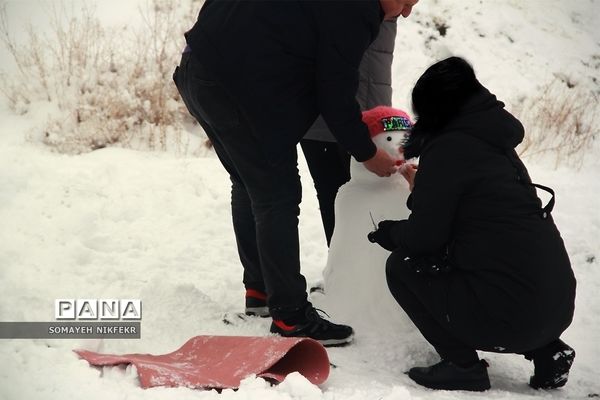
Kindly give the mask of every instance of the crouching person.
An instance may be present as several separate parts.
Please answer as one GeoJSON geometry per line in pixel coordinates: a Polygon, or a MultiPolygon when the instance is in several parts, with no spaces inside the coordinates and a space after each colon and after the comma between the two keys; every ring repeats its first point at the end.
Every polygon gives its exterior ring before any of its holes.
{"type": "Polygon", "coordinates": [[[521,354],[534,363],[534,372],[529,382],[532,387],[547,389],[564,386],[576,352],[558,338],[573,319],[576,283],[563,242],[550,214],[554,201],[553,190],[533,183],[514,149],[523,139],[523,125],[503,108],[503,104],[478,82],[470,65],[461,58],[453,57],[433,65],[420,77],[412,92],[413,108],[418,118],[405,149],[406,158],[421,156],[418,168],[405,165],[401,171],[411,185],[412,192],[408,201],[411,214],[406,221],[382,221],[370,239],[391,251],[386,270],[389,290],[416,326],[441,357],[441,361],[433,366],[412,368],[408,374],[418,384],[434,389],[457,390],[487,390],[490,384],[485,360],[479,360],[476,350],[521,354]],[[536,194],[535,187],[552,193],[551,201],[544,207],[536,194]]]}

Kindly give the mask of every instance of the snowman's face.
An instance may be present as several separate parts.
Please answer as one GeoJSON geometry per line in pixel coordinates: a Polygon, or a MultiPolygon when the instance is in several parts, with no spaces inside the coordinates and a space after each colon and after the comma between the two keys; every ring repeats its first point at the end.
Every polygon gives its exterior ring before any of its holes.
{"type": "Polygon", "coordinates": [[[394,158],[399,158],[403,159],[403,151],[402,146],[409,131],[402,130],[404,131],[391,131],[383,132],[372,137],[373,141],[377,147],[385,150],[394,158]]]}

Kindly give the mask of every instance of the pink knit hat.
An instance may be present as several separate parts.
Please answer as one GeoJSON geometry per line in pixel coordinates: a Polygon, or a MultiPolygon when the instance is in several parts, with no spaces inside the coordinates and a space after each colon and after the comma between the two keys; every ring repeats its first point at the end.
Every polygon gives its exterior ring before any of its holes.
{"type": "Polygon", "coordinates": [[[387,106],[378,106],[362,113],[362,120],[368,127],[371,138],[372,137],[383,132],[394,131],[399,131],[410,130],[413,124],[408,114],[404,111],[387,106]]]}

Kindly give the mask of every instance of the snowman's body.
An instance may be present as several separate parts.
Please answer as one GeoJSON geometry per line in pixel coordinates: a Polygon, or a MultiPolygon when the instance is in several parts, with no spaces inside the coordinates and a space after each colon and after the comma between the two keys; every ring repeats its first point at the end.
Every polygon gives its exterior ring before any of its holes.
{"type": "MultiPolygon", "coordinates": [[[[409,193],[408,182],[398,173],[386,178],[379,177],[367,170],[362,164],[352,159],[351,170],[351,180],[339,189],[335,204],[335,213],[336,223],[329,250],[327,265],[324,272],[325,295],[324,300],[326,308],[335,318],[354,326],[358,334],[369,329],[403,331],[411,326],[407,317],[391,295],[386,282],[385,265],[390,252],[368,241],[367,234],[375,229],[370,215],[376,223],[383,220],[398,220],[407,218],[409,213],[406,204],[409,193]]],[[[405,133],[401,131],[392,131],[379,134],[373,137],[374,144],[387,151],[396,158],[401,157],[399,150],[405,133]]]]}

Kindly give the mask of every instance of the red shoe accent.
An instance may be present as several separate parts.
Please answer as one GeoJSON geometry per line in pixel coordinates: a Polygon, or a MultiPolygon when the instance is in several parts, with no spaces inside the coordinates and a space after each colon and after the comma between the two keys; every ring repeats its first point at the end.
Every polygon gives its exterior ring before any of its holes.
{"type": "Polygon", "coordinates": [[[281,329],[287,331],[291,331],[295,329],[296,327],[295,325],[291,326],[286,324],[281,320],[275,320],[274,318],[273,323],[281,329]]]}
{"type": "Polygon", "coordinates": [[[260,291],[253,289],[246,289],[246,293],[245,297],[249,297],[256,298],[261,300],[265,300],[267,299],[267,295],[264,293],[260,291]]]}

